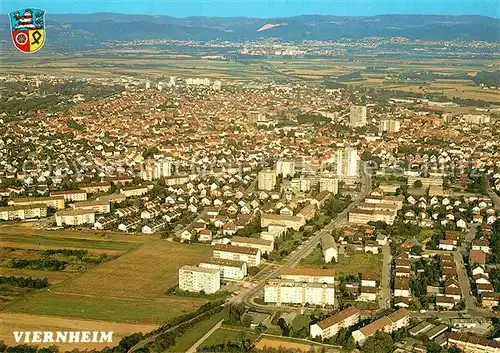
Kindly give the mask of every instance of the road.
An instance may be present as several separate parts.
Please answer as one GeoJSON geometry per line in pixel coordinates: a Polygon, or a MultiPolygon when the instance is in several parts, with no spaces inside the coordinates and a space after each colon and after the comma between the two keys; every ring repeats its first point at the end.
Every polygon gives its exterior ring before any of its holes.
{"type": "Polygon", "coordinates": [[[485,179],[486,189],[487,192],[489,196],[493,202],[497,211],[500,211],[500,198],[496,193],[491,187],[490,185],[488,175],[487,177],[486,175],[482,177],[485,179]]]}
{"type": "Polygon", "coordinates": [[[457,270],[458,278],[462,294],[462,298],[465,300],[466,306],[467,311],[469,311],[476,308],[476,299],[472,296],[471,292],[471,288],[467,273],[463,259],[462,251],[458,250],[453,252],[453,254],[457,270]]]}
{"type": "Polygon", "coordinates": [[[191,346],[187,352],[188,353],[196,353],[198,347],[219,328],[222,324],[224,320],[222,319],[211,329],[201,338],[192,346],[191,346]]]}
{"type": "Polygon", "coordinates": [[[386,309],[390,308],[391,289],[390,286],[391,270],[392,256],[390,252],[390,245],[386,245],[382,247],[383,262],[382,267],[382,273],[380,286],[379,301],[379,309],[386,309]]]}
{"type": "Polygon", "coordinates": [[[308,240],[297,250],[289,255],[282,264],[276,266],[273,270],[263,274],[259,273],[253,280],[254,284],[250,288],[242,290],[237,296],[233,297],[227,301],[228,304],[241,302],[250,307],[258,309],[269,309],[268,305],[261,305],[254,302],[254,298],[259,291],[262,291],[268,279],[274,278],[278,277],[282,269],[291,268],[295,267],[304,258],[308,256],[311,252],[320,242],[323,236],[330,233],[336,226],[347,218],[348,212],[358,205],[371,191],[371,176],[362,168],[361,174],[363,182],[361,191],[357,198],[343,211],[336,216],[332,221],[308,240]]]}

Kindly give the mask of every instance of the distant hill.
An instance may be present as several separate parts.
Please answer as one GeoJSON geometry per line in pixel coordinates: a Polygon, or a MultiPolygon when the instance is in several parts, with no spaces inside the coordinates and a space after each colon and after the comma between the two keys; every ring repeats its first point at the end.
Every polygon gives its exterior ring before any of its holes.
{"type": "MultiPolygon", "coordinates": [[[[342,38],[387,37],[406,37],[410,39],[435,40],[466,40],[499,41],[500,19],[481,16],[402,15],[385,15],[366,17],[347,17],[312,15],[283,18],[264,19],[239,17],[233,18],[211,17],[194,17],[178,18],[166,16],[133,15],[106,13],[54,15],[48,13],[47,18],[47,36],[51,43],[70,43],[76,40],[83,46],[97,46],[104,41],[115,40],[157,39],[164,38],[182,40],[229,40],[238,41],[272,37],[289,41],[312,40],[337,40],[342,38]]],[[[7,16],[0,16],[0,40],[10,40],[10,28],[7,16]]]]}

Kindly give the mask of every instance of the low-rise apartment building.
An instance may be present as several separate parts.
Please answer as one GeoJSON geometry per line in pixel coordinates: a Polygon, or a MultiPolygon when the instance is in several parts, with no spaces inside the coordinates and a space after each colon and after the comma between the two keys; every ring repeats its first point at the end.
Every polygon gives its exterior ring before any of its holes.
{"type": "Polygon", "coordinates": [[[86,224],[95,224],[95,214],[93,211],[81,210],[61,210],[56,213],[55,218],[57,226],[69,225],[72,226],[86,224]]]}
{"type": "Polygon", "coordinates": [[[280,225],[288,227],[286,228],[291,228],[295,230],[299,230],[301,226],[305,225],[305,221],[304,218],[296,216],[281,215],[271,214],[262,214],[261,219],[261,227],[267,227],[271,225],[280,225]]]}
{"type": "Polygon", "coordinates": [[[460,349],[467,353],[479,352],[484,353],[500,353],[500,341],[491,340],[481,337],[473,335],[467,333],[455,332],[449,332],[448,335],[448,346],[455,346],[460,349]]]}
{"type": "Polygon", "coordinates": [[[45,204],[30,204],[32,205],[18,206],[12,206],[0,207],[0,220],[15,220],[19,219],[20,220],[38,218],[47,217],[47,208],[45,204]]]}
{"type": "Polygon", "coordinates": [[[65,200],[63,196],[57,196],[55,197],[37,197],[15,198],[8,202],[8,205],[17,206],[25,206],[43,204],[47,207],[58,209],[65,209],[65,200]]]}
{"type": "Polygon", "coordinates": [[[264,289],[264,301],[267,303],[274,303],[278,306],[284,303],[289,304],[298,304],[305,305],[305,304],[326,306],[324,305],[334,305],[335,299],[335,288],[333,284],[321,283],[302,283],[291,280],[279,279],[269,280],[264,289]]]}
{"type": "Polygon", "coordinates": [[[248,266],[259,266],[261,261],[261,251],[258,249],[247,247],[243,247],[231,245],[223,244],[217,244],[213,250],[213,257],[218,258],[232,260],[241,261],[246,262],[248,266]]]}
{"type": "Polygon", "coordinates": [[[93,183],[80,185],[80,189],[90,194],[93,193],[103,192],[107,192],[111,189],[111,185],[110,182],[96,182],[98,183],[93,183]]]}
{"type": "Polygon", "coordinates": [[[50,195],[52,197],[62,196],[63,197],[65,201],[86,201],[87,199],[87,193],[83,190],[67,190],[65,191],[51,192],[50,195]]]}
{"type": "Polygon", "coordinates": [[[267,240],[263,239],[246,237],[234,236],[231,240],[231,244],[235,246],[248,247],[258,249],[263,253],[271,253],[274,249],[274,241],[267,240]]]}
{"type": "Polygon", "coordinates": [[[408,309],[402,308],[386,316],[380,318],[365,326],[360,329],[353,332],[352,335],[356,342],[362,344],[366,339],[374,334],[378,331],[383,331],[387,333],[391,333],[409,325],[410,321],[410,317],[408,309]]]}
{"type": "Polygon", "coordinates": [[[73,210],[85,210],[92,211],[98,213],[110,213],[110,205],[108,201],[104,201],[100,200],[102,201],[87,201],[77,202],[70,205],[73,210]]]}
{"type": "Polygon", "coordinates": [[[126,196],[127,197],[136,197],[141,196],[147,193],[149,189],[147,186],[139,186],[135,187],[122,187],[124,188],[120,189],[120,193],[126,196]]]}
{"type": "Polygon", "coordinates": [[[348,328],[354,325],[359,322],[360,316],[360,311],[355,307],[349,307],[329,317],[310,326],[310,335],[314,338],[319,336],[322,339],[327,339],[337,334],[340,328],[348,328]]]}
{"type": "Polygon", "coordinates": [[[240,280],[244,278],[247,274],[247,266],[246,262],[212,257],[212,258],[199,264],[199,267],[206,268],[216,269],[220,270],[221,278],[226,279],[240,280]]]}
{"type": "Polygon", "coordinates": [[[208,294],[216,293],[220,288],[220,270],[216,269],[209,268],[205,268],[193,266],[184,266],[179,269],[179,289],[184,291],[197,292],[203,291],[208,294]]]}

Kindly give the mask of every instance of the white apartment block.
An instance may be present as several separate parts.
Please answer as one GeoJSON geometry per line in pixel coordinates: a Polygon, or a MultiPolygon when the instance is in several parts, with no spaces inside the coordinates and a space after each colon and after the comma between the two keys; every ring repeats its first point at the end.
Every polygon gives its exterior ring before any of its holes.
{"type": "Polygon", "coordinates": [[[231,240],[231,244],[235,246],[255,248],[260,250],[262,254],[272,252],[274,249],[274,241],[267,240],[256,238],[246,237],[234,236],[231,240]]]}
{"type": "Polygon", "coordinates": [[[358,176],[358,161],[359,159],[356,148],[347,148],[339,149],[337,151],[337,156],[336,160],[337,166],[337,176],[341,178],[353,178],[358,176]]]}
{"type": "Polygon", "coordinates": [[[230,260],[241,261],[246,262],[248,266],[253,267],[259,266],[261,262],[261,250],[253,248],[222,244],[217,244],[213,250],[213,257],[218,258],[230,260]]]}
{"type": "Polygon", "coordinates": [[[179,289],[184,291],[197,292],[203,291],[207,294],[211,294],[217,292],[220,288],[220,270],[218,269],[195,267],[197,266],[184,266],[179,269],[179,289]]]}
{"type": "Polygon", "coordinates": [[[269,191],[273,190],[276,184],[276,175],[274,171],[269,169],[265,170],[263,170],[258,173],[258,189],[263,190],[269,191]]]}
{"type": "Polygon", "coordinates": [[[173,165],[173,160],[171,159],[163,159],[161,160],[155,161],[154,168],[153,179],[158,179],[166,177],[170,177],[172,175],[173,165]]]}
{"type": "Polygon", "coordinates": [[[95,224],[95,214],[93,211],[81,210],[61,210],[56,213],[55,218],[57,226],[69,225],[70,226],[86,224],[95,224]]]}
{"type": "Polygon", "coordinates": [[[354,105],[350,107],[350,114],[349,125],[352,127],[356,127],[365,126],[367,123],[367,107],[365,106],[356,106],[354,105]]]}
{"type": "Polygon", "coordinates": [[[335,301],[335,288],[333,284],[319,283],[302,283],[289,280],[277,279],[279,280],[271,280],[264,286],[264,301],[267,303],[274,303],[278,306],[284,303],[287,304],[302,304],[319,305],[323,306],[328,305],[334,305],[335,301]]]}
{"type": "Polygon", "coordinates": [[[320,192],[323,191],[328,191],[335,195],[338,194],[339,185],[339,181],[338,178],[332,177],[321,177],[319,181],[320,188],[320,192]]]}
{"type": "Polygon", "coordinates": [[[358,323],[360,318],[360,310],[352,306],[348,308],[310,326],[310,335],[314,338],[319,336],[322,339],[327,339],[337,334],[340,328],[348,328],[358,323]]]}
{"type": "Polygon", "coordinates": [[[382,132],[399,132],[400,130],[400,121],[395,119],[382,119],[379,123],[379,130],[382,132]]]}
{"type": "Polygon", "coordinates": [[[281,175],[282,175],[282,177],[292,176],[293,177],[295,173],[295,161],[291,160],[278,160],[276,164],[276,176],[281,175]]]}
{"type": "Polygon", "coordinates": [[[83,190],[66,190],[68,191],[52,192],[51,191],[50,196],[53,197],[60,196],[64,197],[65,202],[66,201],[83,201],[87,200],[87,193],[83,190]]]}
{"type": "Polygon", "coordinates": [[[32,205],[20,206],[12,206],[0,207],[0,220],[12,220],[21,219],[19,220],[38,218],[47,217],[47,208],[45,204],[30,204],[32,205]]]}
{"type": "Polygon", "coordinates": [[[247,266],[246,262],[240,261],[217,258],[212,257],[212,258],[199,264],[199,267],[203,268],[207,268],[216,269],[220,270],[221,279],[227,279],[240,280],[244,278],[247,274],[247,266]]]}

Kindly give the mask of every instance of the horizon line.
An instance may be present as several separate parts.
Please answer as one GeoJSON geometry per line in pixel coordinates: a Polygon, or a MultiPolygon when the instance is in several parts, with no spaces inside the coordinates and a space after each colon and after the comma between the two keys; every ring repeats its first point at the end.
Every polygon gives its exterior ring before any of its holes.
{"type": "MultiPolygon", "coordinates": [[[[256,19],[271,19],[292,18],[310,16],[328,17],[351,18],[366,18],[384,16],[426,16],[430,17],[434,16],[439,17],[439,16],[460,17],[482,17],[500,20],[500,13],[498,17],[489,15],[475,14],[472,13],[468,14],[436,14],[414,13],[384,13],[369,15],[335,15],[329,14],[307,13],[288,16],[257,17],[249,16],[235,16],[213,15],[201,15],[179,16],[164,14],[158,14],[153,16],[149,13],[133,12],[135,13],[127,12],[110,12],[106,11],[92,12],[65,12],[67,13],[59,12],[51,12],[44,9],[40,9],[45,11],[47,14],[60,15],[97,15],[101,14],[143,16],[160,17],[168,17],[181,19],[198,18],[233,18],[256,19]]],[[[34,8],[39,8],[35,6],[30,7],[22,7],[23,9],[34,8]]],[[[7,12],[7,16],[12,12],[19,10],[19,9],[7,12]]]]}

